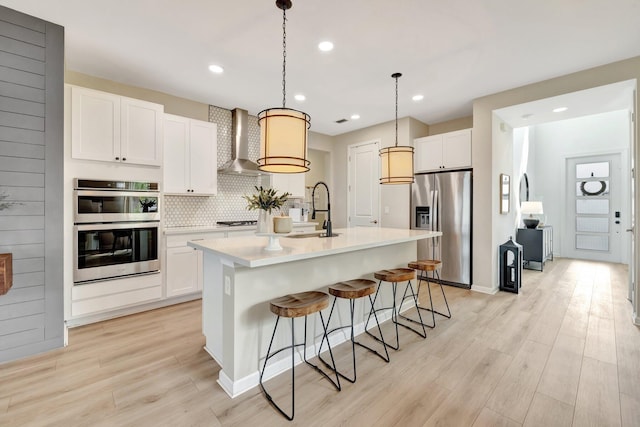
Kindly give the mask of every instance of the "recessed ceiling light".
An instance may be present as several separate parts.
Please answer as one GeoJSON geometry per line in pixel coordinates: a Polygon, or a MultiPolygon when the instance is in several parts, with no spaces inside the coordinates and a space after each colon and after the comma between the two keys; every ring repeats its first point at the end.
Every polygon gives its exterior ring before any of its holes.
{"type": "Polygon", "coordinates": [[[360,115],[356,114],[353,114],[351,117],[352,120],[356,120],[360,118],[360,115]]]}
{"type": "Polygon", "coordinates": [[[424,99],[424,96],[420,94],[416,94],[418,95],[414,95],[412,98],[413,101],[420,101],[424,99]]]}
{"type": "Polygon", "coordinates": [[[559,107],[552,110],[555,113],[563,112],[567,110],[569,108],[565,107],[559,107]]]}
{"type": "Polygon", "coordinates": [[[210,71],[216,74],[220,74],[223,73],[224,69],[221,66],[217,65],[210,65],[209,68],[210,71]]]}
{"type": "Polygon", "coordinates": [[[321,51],[326,52],[333,50],[334,46],[332,42],[328,41],[324,41],[320,43],[319,43],[318,47],[321,51]]]}
{"type": "Polygon", "coordinates": [[[301,94],[297,94],[293,97],[298,101],[305,101],[306,99],[305,95],[301,94]]]}

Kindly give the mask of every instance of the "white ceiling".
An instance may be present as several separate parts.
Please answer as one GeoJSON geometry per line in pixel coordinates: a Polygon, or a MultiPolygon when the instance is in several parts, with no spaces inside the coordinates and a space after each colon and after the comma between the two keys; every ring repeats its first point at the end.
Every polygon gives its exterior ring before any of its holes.
{"type": "MultiPolygon", "coordinates": [[[[471,115],[472,99],[523,85],[640,55],[640,0],[536,0],[395,0],[293,0],[293,8],[287,12],[287,107],[303,110],[311,115],[311,130],[332,136],[394,119],[395,86],[391,73],[404,73],[399,82],[399,117],[411,116],[428,124],[471,115]],[[336,44],[333,53],[321,53],[316,45],[325,38],[336,44]],[[356,113],[362,117],[339,125],[334,122],[356,113]],[[302,104],[292,99],[297,92],[308,97],[302,104]],[[423,93],[424,101],[414,103],[410,96],[423,93]]],[[[107,0],[0,0],[0,4],[64,26],[66,31],[66,69],[146,88],[230,109],[240,106],[254,115],[263,109],[281,106],[282,14],[273,0],[107,0]],[[224,66],[225,74],[215,76],[206,69],[212,62],[224,66]]]]}
{"type": "Polygon", "coordinates": [[[539,124],[613,111],[624,110],[633,111],[634,93],[636,86],[635,79],[611,84],[526,103],[511,106],[493,111],[503,120],[513,128],[538,125],[539,124]],[[567,109],[565,111],[555,112],[553,110],[562,107],[567,109]]]}

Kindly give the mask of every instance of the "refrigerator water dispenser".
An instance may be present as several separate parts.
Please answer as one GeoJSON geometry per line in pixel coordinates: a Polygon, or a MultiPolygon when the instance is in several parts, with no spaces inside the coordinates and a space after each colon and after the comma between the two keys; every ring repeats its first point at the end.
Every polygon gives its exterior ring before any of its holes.
{"type": "Polygon", "coordinates": [[[415,224],[415,228],[420,229],[430,229],[430,206],[416,206],[415,219],[416,223],[415,224]]]}

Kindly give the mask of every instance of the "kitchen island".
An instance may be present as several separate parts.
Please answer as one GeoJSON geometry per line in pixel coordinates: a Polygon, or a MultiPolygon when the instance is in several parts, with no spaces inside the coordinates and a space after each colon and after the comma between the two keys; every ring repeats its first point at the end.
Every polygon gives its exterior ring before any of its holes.
{"type": "MultiPolygon", "coordinates": [[[[230,396],[234,397],[258,384],[259,370],[264,362],[275,319],[269,308],[268,301],[287,294],[312,290],[326,291],[326,287],[338,281],[359,278],[373,279],[373,272],[381,269],[403,267],[416,258],[417,240],[441,236],[440,232],[417,230],[360,227],[334,230],[336,237],[321,238],[316,234],[303,235],[299,234],[278,237],[282,251],[265,251],[269,237],[250,236],[189,242],[189,246],[203,251],[203,332],[206,338],[205,350],[221,365],[218,382],[230,396]]],[[[309,317],[308,338],[308,354],[313,354],[323,332],[317,316],[309,317]]],[[[356,305],[356,333],[363,332],[369,302],[358,301],[356,305]]],[[[290,359],[285,357],[271,364],[264,377],[269,378],[291,367],[290,359]]],[[[275,349],[287,345],[290,340],[289,323],[284,323],[274,341],[275,349]]],[[[384,286],[375,307],[391,306],[391,286],[384,286]]],[[[348,317],[348,304],[344,304],[334,316],[335,322],[345,322],[348,317]]],[[[337,333],[331,336],[332,346],[348,339],[345,334],[337,333]]],[[[295,328],[297,337],[302,343],[304,329],[301,324],[295,328]]],[[[381,312],[380,320],[390,318],[390,313],[381,312]]]]}

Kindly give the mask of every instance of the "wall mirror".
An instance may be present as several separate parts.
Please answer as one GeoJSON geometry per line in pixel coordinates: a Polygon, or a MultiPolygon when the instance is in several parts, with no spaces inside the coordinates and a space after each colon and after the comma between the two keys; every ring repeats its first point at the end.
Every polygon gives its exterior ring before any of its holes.
{"type": "Polygon", "coordinates": [[[524,202],[529,200],[529,183],[528,176],[525,172],[523,174],[520,181],[519,190],[519,201],[520,205],[524,202]]]}
{"type": "Polygon", "coordinates": [[[510,209],[510,176],[506,174],[500,174],[500,214],[507,214],[510,209]]]}

